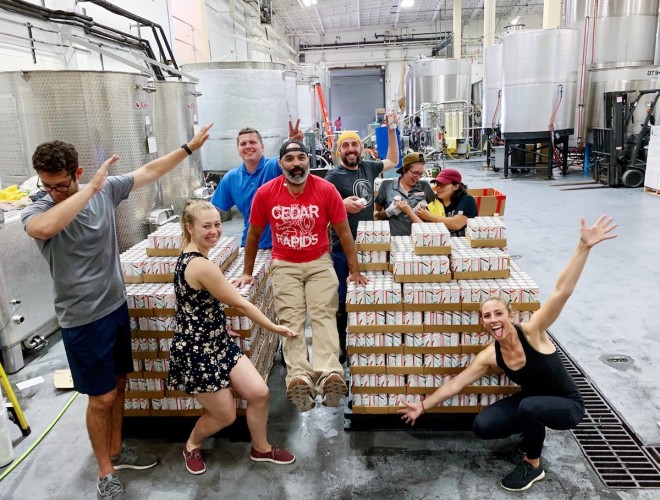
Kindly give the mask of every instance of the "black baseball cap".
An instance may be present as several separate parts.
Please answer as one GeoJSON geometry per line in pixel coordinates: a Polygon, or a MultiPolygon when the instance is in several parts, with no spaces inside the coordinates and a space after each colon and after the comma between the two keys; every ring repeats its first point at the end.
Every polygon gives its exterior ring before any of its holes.
{"type": "Polygon", "coordinates": [[[291,139],[284,142],[281,147],[279,152],[279,156],[280,160],[283,156],[289,152],[298,151],[304,152],[306,154],[310,154],[304,143],[302,141],[291,139]],[[292,145],[292,143],[296,147],[288,147],[292,145]]]}

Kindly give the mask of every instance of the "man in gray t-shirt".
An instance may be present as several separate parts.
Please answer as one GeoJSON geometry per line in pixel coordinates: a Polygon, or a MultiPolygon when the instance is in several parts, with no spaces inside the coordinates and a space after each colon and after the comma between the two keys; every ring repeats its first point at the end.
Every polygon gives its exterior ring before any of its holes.
{"type": "MultiPolygon", "coordinates": [[[[362,143],[358,134],[352,131],[344,131],[338,138],[337,150],[341,160],[340,165],[329,171],[325,178],[336,187],[342,198],[347,212],[349,224],[354,241],[355,240],[359,221],[373,220],[374,180],[379,174],[395,167],[399,161],[399,148],[396,136],[396,126],[388,130],[388,142],[387,157],[381,161],[371,161],[361,160],[363,149],[362,143]]],[[[347,287],[347,278],[349,274],[347,260],[337,237],[333,231],[332,238],[332,254],[334,268],[339,280],[338,295],[339,300],[337,316],[337,326],[340,344],[340,361],[344,361],[346,357],[346,331],[348,320],[345,304],[347,287]]],[[[390,116],[386,117],[389,125],[390,116]]]]}
{"type": "Polygon", "coordinates": [[[24,209],[21,216],[26,233],[32,237],[49,265],[54,284],[55,310],[62,332],[62,337],[76,390],[89,395],[86,421],[88,432],[99,468],[97,491],[102,498],[112,498],[121,494],[123,488],[115,471],[119,469],[149,469],[159,462],[154,455],[139,452],[122,444],[121,432],[126,374],[133,371],[128,310],[119,257],[115,221],[115,208],[133,191],[158,180],[205,143],[208,137],[209,124],[179,149],[148,163],[129,174],[108,178],[108,168],[120,159],[114,155],[103,163],[88,184],[79,184],[84,169],[78,164],[78,154],[74,146],[60,141],[47,142],[37,147],[32,157],[33,165],[39,177],[38,186],[47,194],[24,209]]]}

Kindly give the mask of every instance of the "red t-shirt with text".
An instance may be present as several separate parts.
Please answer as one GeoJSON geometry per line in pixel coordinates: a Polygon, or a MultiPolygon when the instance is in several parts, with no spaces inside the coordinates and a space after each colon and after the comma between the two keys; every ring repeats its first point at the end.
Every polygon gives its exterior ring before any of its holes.
{"type": "Polygon", "coordinates": [[[342,200],[334,185],[317,176],[309,174],[303,192],[295,198],[286,187],[286,179],[282,175],[266,183],[258,189],[253,200],[249,223],[263,228],[269,223],[273,233],[272,248],[272,258],[295,263],[310,262],[329,252],[328,224],[337,224],[347,219],[347,214],[342,200]]]}

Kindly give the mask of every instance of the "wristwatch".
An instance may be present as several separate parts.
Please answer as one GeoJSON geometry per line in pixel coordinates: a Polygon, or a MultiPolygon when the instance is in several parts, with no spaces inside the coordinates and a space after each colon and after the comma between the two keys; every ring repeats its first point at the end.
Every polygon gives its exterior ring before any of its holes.
{"type": "Polygon", "coordinates": [[[193,151],[188,147],[187,143],[183,143],[185,144],[181,145],[181,148],[185,150],[188,155],[192,155],[193,151]]]}

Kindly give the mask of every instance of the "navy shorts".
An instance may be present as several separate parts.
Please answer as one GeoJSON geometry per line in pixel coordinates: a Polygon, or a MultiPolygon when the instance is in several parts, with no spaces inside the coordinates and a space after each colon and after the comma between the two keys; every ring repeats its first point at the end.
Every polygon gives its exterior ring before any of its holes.
{"type": "Polygon", "coordinates": [[[116,386],[116,377],[133,371],[130,325],[127,303],[125,303],[114,311],[103,317],[91,323],[72,328],[62,328],[61,332],[74,384],[74,388],[81,393],[93,396],[100,396],[113,390],[116,386]]]}

